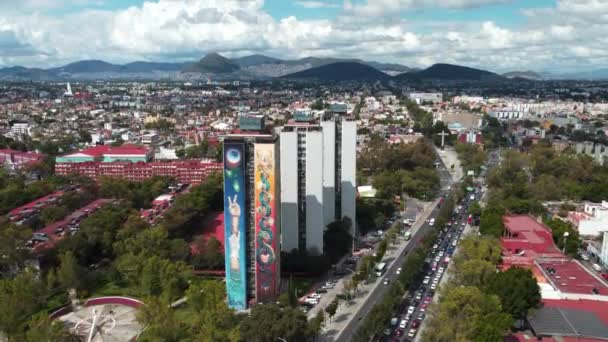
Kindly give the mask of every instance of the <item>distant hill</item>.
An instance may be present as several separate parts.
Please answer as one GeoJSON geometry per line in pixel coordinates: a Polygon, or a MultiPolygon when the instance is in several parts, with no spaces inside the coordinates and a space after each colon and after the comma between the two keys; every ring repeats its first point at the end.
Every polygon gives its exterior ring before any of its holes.
{"type": "Polygon", "coordinates": [[[282,78],[291,79],[313,79],[323,81],[365,81],[384,80],[389,78],[390,76],[372,67],[365,64],[354,62],[338,62],[336,63],[328,64],[313,68],[282,76],[282,78]]]}
{"type": "Polygon", "coordinates": [[[232,61],[216,53],[210,53],[205,56],[197,62],[186,65],[182,69],[183,72],[215,73],[229,73],[237,71],[241,68],[236,64],[232,61]]]}
{"type": "Polygon", "coordinates": [[[139,61],[126,64],[123,67],[125,72],[142,73],[158,71],[178,71],[182,69],[187,63],[164,63],[152,62],[139,61]]]}
{"type": "Polygon", "coordinates": [[[48,70],[54,72],[79,73],[104,72],[120,72],[124,70],[122,66],[109,63],[99,60],[84,60],[68,64],[62,67],[52,69],[48,70]]]}
{"type": "Polygon", "coordinates": [[[241,68],[246,67],[256,66],[266,64],[279,64],[284,62],[283,60],[258,54],[247,56],[231,59],[232,62],[240,66],[241,68]]]}
{"type": "Polygon", "coordinates": [[[502,76],[510,79],[515,78],[520,78],[534,80],[539,80],[544,79],[542,75],[536,72],[532,71],[513,71],[502,74],[502,76]]]}
{"type": "Polygon", "coordinates": [[[546,79],[557,79],[580,80],[608,80],[608,68],[604,68],[583,72],[577,72],[560,74],[550,73],[543,73],[546,79]]]}
{"type": "Polygon", "coordinates": [[[428,68],[417,72],[411,72],[399,75],[394,78],[397,80],[433,80],[456,81],[476,81],[497,80],[503,78],[499,75],[488,71],[451,64],[443,64],[435,64],[428,68]]]}

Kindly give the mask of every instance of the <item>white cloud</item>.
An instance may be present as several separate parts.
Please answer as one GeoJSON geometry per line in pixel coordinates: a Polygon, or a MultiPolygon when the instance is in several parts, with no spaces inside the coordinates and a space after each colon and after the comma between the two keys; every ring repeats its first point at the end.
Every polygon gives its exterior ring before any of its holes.
{"type": "MultiPolygon", "coordinates": [[[[58,65],[80,59],[104,59],[114,62],[125,62],[144,59],[155,60],[193,60],[208,52],[215,51],[231,56],[247,53],[266,53],[287,58],[314,56],[350,57],[400,63],[411,66],[425,66],[437,62],[456,63],[498,71],[552,67],[574,68],[580,65],[608,65],[608,55],[603,47],[608,43],[607,1],[593,0],[559,0],[554,7],[525,10],[527,22],[516,27],[500,25],[491,19],[479,22],[405,20],[398,14],[403,10],[437,7],[460,9],[505,2],[501,0],[376,0],[365,3],[345,1],[343,10],[335,19],[317,20],[303,20],[295,16],[274,19],[265,10],[263,0],[168,0],[148,1],[141,5],[113,11],[85,9],[62,16],[53,16],[44,12],[24,10],[9,13],[2,10],[4,1],[0,0],[0,64],[38,66],[58,65]]],[[[57,3],[49,0],[23,0],[23,6],[41,5],[52,6],[57,3]]],[[[89,0],[58,0],[64,3],[81,3],[89,0]]]]}
{"type": "Polygon", "coordinates": [[[297,1],[295,2],[298,6],[310,9],[329,8],[338,8],[341,6],[337,5],[339,4],[320,1],[316,1],[300,0],[302,1],[297,1]]]}

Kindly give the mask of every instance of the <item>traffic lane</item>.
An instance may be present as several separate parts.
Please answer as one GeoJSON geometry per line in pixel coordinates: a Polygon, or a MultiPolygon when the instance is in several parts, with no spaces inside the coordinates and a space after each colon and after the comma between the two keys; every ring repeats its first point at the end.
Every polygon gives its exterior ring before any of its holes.
{"type": "MultiPolygon", "coordinates": [[[[362,308],[353,318],[345,328],[338,341],[350,341],[356,330],[359,326],[359,322],[369,313],[376,302],[383,296],[386,291],[387,286],[381,285],[383,286],[376,286],[362,308]]],[[[419,245],[421,241],[421,235],[425,235],[430,231],[432,226],[425,222],[416,232],[412,237],[409,244],[405,247],[404,251],[405,252],[398,256],[396,260],[392,262],[387,271],[393,273],[397,268],[402,266],[406,256],[411,250],[419,245]]],[[[435,217],[438,213],[440,209],[437,205],[431,212],[428,218],[435,217]]]]}
{"type": "MultiPolygon", "coordinates": [[[[433,262],[437,255],[439,255],[441,251],[445,251],[441,258],[442,260],[447,254],[447,250],[454,242],[460,239],[462,231],[460,229],[465,220],[454,220],[454,224],[448,228],[445,237],[448,234],[452,234],[451,239],[443,238],[441,243],[437,243],[438,248],[428,253],[427,258],[433,262]]],[[[414,306],[415,308],[414,312],[411,317],[412,317],[404,330],[404,334],[401,340],[408,340],[407,334],[412,328],[413,321],[422,313],[426,315],[428,308],[426,308],[423,312],[422,307],[423,300],[428,297],[432,291],[434,296],[436,289],[432,290],[431,287],[432,282],[438,271],[431,271],[426,273],[431,279],[427,285],[420,284],[416,291],[417,293],[420,288],[424,289],[420,302],[414,306]]],[[[440,283],[447,271],[449,264],[445,264],[440,260],[439,262],[444,269],[438,279],[438,283],[440,283]]],[[[402,307],[409,307],[413,302],[407,299],[406,298],[407,305],[402,305],[402,307]]],[[[401,320],[405,315],[406,311],[398,313],[401,320]]],[[[396,330],[394,328],[393,335],[396,330]]]]}
{"type": "MultiPolygon", "coordinates": [[[[368,315],[371,310],[378,300],[383,297],[388,287],[380,283],[381,286],[376,286],[372,291],[372,293],[361,309],[345,327],[338,341],[351,341],[363,318],[368,315]]],[[[428,223],[424,223],[416,232],[413,236],[409,244],[405,247],[404,252],[399,255],[396,260],[392,261],[387,271],[393,274],[400,266],[401,268],[406,256],[409,252],[420,244],[420,235],[429,231],[431,227],[428,223]]],[[[436,206],[431,212],[430,217],[435,217],[439,210],[436,206]]],[[[378,281],[383,282],[382,278],[378,281]]],[[[384,276],[388,276],[388,273],[384,276]]]]}

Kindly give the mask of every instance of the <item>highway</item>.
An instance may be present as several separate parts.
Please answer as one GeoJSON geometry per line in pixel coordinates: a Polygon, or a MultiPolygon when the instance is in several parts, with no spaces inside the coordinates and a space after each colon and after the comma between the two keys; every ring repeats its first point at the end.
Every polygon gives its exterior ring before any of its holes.
{"type": "MultiPolygon", "coordinates": [[[[378,281],[364,305],[362,305],[360,310],[349,317],[349,322],[338,337],[336,341],[348,342],[353,340],[354,335],[362,321],[372,309],[383,297],[389,286],[383,285],[383,281],[385,277],[393,278],[397,268],[402,267],[405,260],[405,256],[413,249],[419,245],[422,239],[427,233],[431,231],[431,227],[426,220],[430,218],[436,217],[439,211],[438,206],[435,206],[428,217],[419,217],[420,220],[425,220],[423,224],[415,233],[405,247],[404,252],[399,255],[396,260],[391,261],[384,276],[378,281]]],[[[450,174],[444,164],[437,158],[440,163],[438,169],[440,180],[441,189],[438,196],[445,196],[448,192],[447,188],[452,185],[452,179],[450,174]]]]}

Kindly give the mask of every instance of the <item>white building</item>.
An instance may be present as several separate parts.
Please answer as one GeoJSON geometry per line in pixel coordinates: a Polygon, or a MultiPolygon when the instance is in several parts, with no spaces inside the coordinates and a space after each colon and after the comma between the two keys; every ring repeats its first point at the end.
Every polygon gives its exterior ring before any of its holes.
{"type": "Polygon", "coordinates": [[[487,114],[491,117],[493,117],[499,120],[516,120],[524,118],[525,114],[523,111],[515,110],[504,110],[500,109],[502,110],[497,110],[491,111],[487,114]]]}
{"type": "Polygon", "coordinates": [[[608,201],[602,201],[602,203],[585,203],[584,211],[580,212],[569,212],[568,219],[577,229],[580,235],[587,236],[597,236],[599,233],[608,229],[608,201]]]}
{"type": "Polygon", "coordinates": [[[11,128],[11,132],[15,137],[19,138],[25,135],[29,136],[31,133],[31,127],[29,124],[25,123],[15,123],[11,128]]]}
{"type": "Polygon", "coordinates": [[[429,93],[413,92],[408,95],[409,99],[416,102],[416,103],[420,104],[424,102],[430,102],[434,103],[443,101],[443,98],[442,93],[429,93]]]}
{"type": "Polygon", "coordinates": [[[337,115],[319,123],[298,123],[286,125],[280,134],[281,206],[282,250],[288,252],[294,249],[323,253],[323,234],[328,224],[346,216],[352,221],[351,234],[355,233],[356,193],[356,122],[337,115]]]}
{"type": "Polygon", "coordinates": [[[325,226],[323,212],[323,158],[323,136],[320,125],[296,125],[285,127],[280,134],[281,204],[282,250],[288,252],[296,249],[310,251],[317,254],[323,253],[323,234],[325,226]]]}

